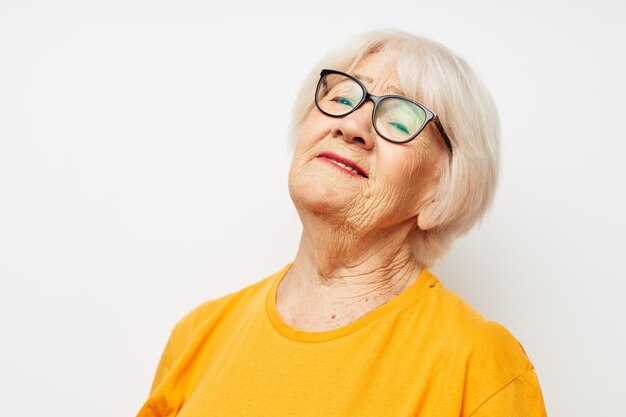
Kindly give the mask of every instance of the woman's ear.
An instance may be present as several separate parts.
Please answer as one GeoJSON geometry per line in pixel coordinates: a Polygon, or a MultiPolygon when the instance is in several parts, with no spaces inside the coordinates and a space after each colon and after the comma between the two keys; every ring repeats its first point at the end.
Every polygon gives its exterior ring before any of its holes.
{"type": "Polygon", "coordinates": [[[436,205],[434,201],[431,201],[422,208],[418,214],[417,219],[417,225],[420,230],[428,230],[438,225],[438,221],[435,216],[435,211],[436,205]]]}

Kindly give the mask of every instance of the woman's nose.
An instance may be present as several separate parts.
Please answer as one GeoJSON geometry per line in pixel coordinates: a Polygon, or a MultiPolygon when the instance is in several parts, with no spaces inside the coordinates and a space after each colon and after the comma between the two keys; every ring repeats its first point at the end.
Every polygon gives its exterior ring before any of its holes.
{"type": "Polygon", "coordinates": [[[342,137],[346,142],[359,144],[367,149],[371,149],[374,145],[376,138],[376,133],[373,127],[372,120],[373,103],[368,101],[362,104],[358,109],[351,113],[338,119],[332,128],[331,133],[333,137],[342,137]]]}

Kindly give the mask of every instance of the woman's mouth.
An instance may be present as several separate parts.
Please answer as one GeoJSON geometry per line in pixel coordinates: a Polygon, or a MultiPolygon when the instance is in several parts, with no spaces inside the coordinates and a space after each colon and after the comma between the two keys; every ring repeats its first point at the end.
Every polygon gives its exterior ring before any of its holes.
{"type": "Polygon", "coordinates": [[[328,153],[322,153],[317,157],[322,161],[332,165],[343,171],[355,176],[363,178],[368,178],[366,174],[355,164],[349,161],[344,158],[328,153]]]}

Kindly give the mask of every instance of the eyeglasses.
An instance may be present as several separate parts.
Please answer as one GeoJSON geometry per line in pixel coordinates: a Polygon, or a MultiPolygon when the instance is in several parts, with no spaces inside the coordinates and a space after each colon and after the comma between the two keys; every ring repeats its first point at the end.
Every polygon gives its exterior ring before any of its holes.
{"type": "Polygon", "coordinates": [[[319,110],[327,115],[335,117],[343,117],[353,112],[369,99],[374,103],[372,118],[373,127],[380,136],[389,141],[396,143],[406,143],[417,137],[429,122],[434,122],[451,153],[452,149],[450,140],[436,114],[421,104],[408,98],[397,95],[376,96],[369,93],[365,87],[359,80],[348,74],[336,70],[322,69],[315,94],[315,103],[319,110]]]}

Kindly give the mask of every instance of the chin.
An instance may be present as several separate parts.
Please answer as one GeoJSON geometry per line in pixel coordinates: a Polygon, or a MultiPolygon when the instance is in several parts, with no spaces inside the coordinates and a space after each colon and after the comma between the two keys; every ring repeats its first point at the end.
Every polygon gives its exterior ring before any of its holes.
{"type": "Polygon", "coordinates": [[[292,200],[297,209],[304,208],[313,212],[330,214],[338,212],[341,208],[345,208],[347,202],[345,200],[347,196],[345,193],[340,193],[333,185],[329,179],[314,175],[308,175],[303,178],[294,178],[289,181],[289,192],[292,200]]]}

